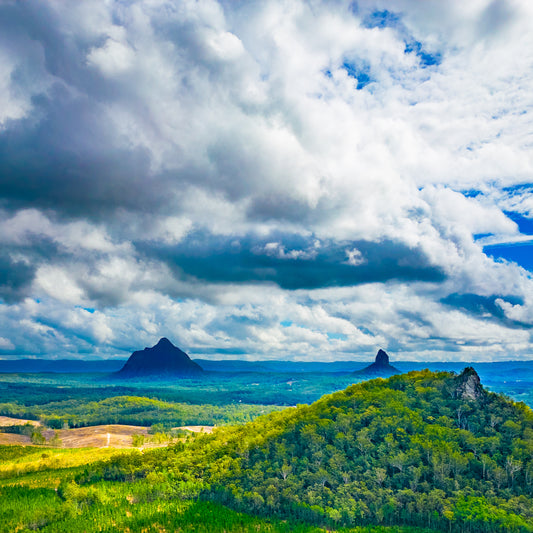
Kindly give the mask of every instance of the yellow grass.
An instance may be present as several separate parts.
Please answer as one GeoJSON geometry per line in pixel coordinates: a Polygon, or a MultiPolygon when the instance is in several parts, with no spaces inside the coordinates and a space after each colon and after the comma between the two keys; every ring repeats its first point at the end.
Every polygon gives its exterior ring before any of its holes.
{"type": "Polygon", "coordinates": [[[5,426],[20,425],[24,425],[28,423],[35,426],[39,426],[40,422],[32,420],[30,420],[15,418],[4,416],[0,416],[0,426],[5,427],[5,426]]]}
{"type": "Polygon", "coordinates": [[[105,425],[71,429],[58,431],[58,435],[62,442],[63,447],[70,448],[93,447],[108,448],[126,448],[132,446],[132,435],[137,434],[148,435],[148,428],[144,427],[114,424],[116,425],[105,425]]]}
{"type": "Polygon", "coordinates": [[[178,429],[190,431],[196,433],[212,433],[215,428],[215,426],[204,426],[198,425],[196,426],[182,426],[174,428],[172,429],[178,429]]]}
{"type": "MultiPolygon", "coordinates": [[[[35,452],[27,455],[10,460],[0,464],[0,477],[5,479],[10,477],[9,482],[17,482],[17,477],[25,474],[47,470],[62,469],[80,466],[87,465],[96,461],[108,458],[119,453],[123,453],[128,450],[119,450],[111,448],[56,449],[39,447],[34,447],[35,452]]],[[[135,450],[130,449],[131,453],[140,453],[135,450]]],[[[51,484],[54,485],[54,479],[50,478],[51,484]]]]}
{"type": "Polygon", "coordinates": [[[27,445],[31,444],[31,440],[29,437],[22,435],[6,433],[0,433],[0,445],[27,445]]]}

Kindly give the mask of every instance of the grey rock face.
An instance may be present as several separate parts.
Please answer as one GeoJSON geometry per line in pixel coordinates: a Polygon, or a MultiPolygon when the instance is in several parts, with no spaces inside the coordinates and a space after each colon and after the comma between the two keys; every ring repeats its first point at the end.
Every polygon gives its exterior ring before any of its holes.
{"type": "Polygon", "coordinates": [[[457,378],[457,386],[455,392],[455,397],[467,400],[474,401],[483,396],[484,392],[483,386],[481,385],[481,381],[475,369],[471,367],[467,367],[463,371],[457,378]]]}

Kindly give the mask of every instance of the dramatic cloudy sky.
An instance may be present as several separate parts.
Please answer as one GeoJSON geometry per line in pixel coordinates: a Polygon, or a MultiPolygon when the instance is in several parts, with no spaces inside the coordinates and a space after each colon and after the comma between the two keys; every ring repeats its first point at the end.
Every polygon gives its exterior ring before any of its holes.
{"type": "Polygon", "coordinates": [[[533,318],[533,3],[528,0],[211,1],[119,0],[0,0],[0,357],[123,357],[166,336],[195,357],[297,359],[301,360],[370,359],[379,346],[398,359],[490,360],[532,358],[533,318]]]}

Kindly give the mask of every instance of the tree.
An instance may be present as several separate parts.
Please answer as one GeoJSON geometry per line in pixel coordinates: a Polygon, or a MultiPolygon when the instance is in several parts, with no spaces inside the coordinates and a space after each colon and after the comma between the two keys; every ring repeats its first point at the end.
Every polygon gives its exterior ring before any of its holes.
{"type": "Polygon", "coordinates": [[[62,447],[62,440],[60,439],[58,431],[54,431],[54,436],[49,440],[49,444],[50,446],[59,448],[62,447]]]}
{"type": "Polygon", "coordinates": [[[519,472],[522,468],[522,462],[511,456],[507,456],[505,467],[510,481],[510,485],[513,486],[514,484],[514,480],[515,474],[519,472]]]}
{"type": "Polygon", "coordinates": [[[132,437],[132,446],[135,447],[140,447],[144,444],[145,440],[145,436],[141,434],[133,434],[132,437]]]}
{"type": "Polygon", "coordinates": [[[31,439],[32,444],[37,445],[43,445],[46,443],[46,439],[42,433],[42,429],[38,426],[39,427],[35,427],[34,431],[32,432],[31,439]]]}
{"type": "Polygon", "coordinates": [[[281,468],[281,473],[283,480],[286,480],[288,476],[292,471],[292,466],[291,466],[286,463],[284,463],[281,468]]]}

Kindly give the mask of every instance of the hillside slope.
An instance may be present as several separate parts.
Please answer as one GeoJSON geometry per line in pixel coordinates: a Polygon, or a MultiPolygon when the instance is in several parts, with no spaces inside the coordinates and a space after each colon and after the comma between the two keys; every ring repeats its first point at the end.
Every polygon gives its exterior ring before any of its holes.
{"type": "Polygon", "coordinates": [[[325,525],[406,524],[430,527],[436,530],[509,531],[533,531],[533,413],[528,407],[484,390],[474,369],[467,369],[460,375],[424,371],[364,382],[323,398],[316,403],[275,413],[238,428],[223,428],[184,449],[175,449],[166,457],[142,466],[173,474],[172,479],[203,480],[203,497],[248,512],[294,518],[325,525]]]}

